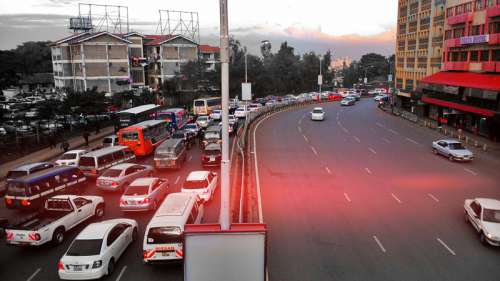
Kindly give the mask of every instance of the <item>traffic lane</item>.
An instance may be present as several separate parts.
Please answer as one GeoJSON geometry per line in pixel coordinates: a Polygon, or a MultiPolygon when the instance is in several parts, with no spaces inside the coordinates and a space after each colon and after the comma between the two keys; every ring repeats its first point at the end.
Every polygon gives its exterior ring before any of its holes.
{"type": "MultiPolygon", "coordinates": [[[[44,246],[39,248],[27,248],[9,247],[2,243],[0,246],[1,258],[5,260],[1,264],[6,268],[0,272],[0,277],[7,276],[7,279],[0,278],[2,280],[25,280],[40,267],[41,269],[33,280],[58,280],[57,271],[57,262],[64,253],[78,233],[85,227],[86,224],[69,231],[64,243],[57,247],[44,246]],[[16,273],[25,273],[25,276],[16,274],[16,273]]],[[[93,182],[87,188],[83,194],[90,195],[100,195],[104,197],[107,204],[104,219],[111,219],[121,217],[136,219],[139,225],[139,235],[138,239],[126,252],[117,264],[117,271],[124,265],[136,267],[140,266],[145,269],[139,272],[138,277],[148,275],[149,280],[154,280],[167,277],[173,280],[182,280],[182,275],[179,277],[179,270],[174,266],[167,266],[170,270],[163,272],[162,266],[158,269],[152,270],[148,270],[149,267],[142,265],[142,244],[145,228],[153,214],[152,212],[140,213],[123,213],[119,208],[119,203],[120,193],[100,192],[93,182]],[[154,275],[160,271],[163,273],[158,276],[154,275]]],[[[182,183],[190,172],[194,170],[202,170],[201,161],[201,150],[195,145],[188,153],[188,160],[180,170],[167,170],[155,172],[155,175],[167,178],[171,186],[171,192],[179,192],[181,188],[182,183]]],[[[208,204],[204,222],[216,222],[218,219],[218,204],[208,204]]],[[[152,156],[149,157],[139,158],[138,163],[145,164],[152,164],[152,156]]],[[[127,269],[123,275],[125,276],[135,273],[127,269]]],[[[110,278],[116,278],[120,272],[116,272],[110,278]]],[[[89,179],[94,182],[96,179],[89,179]]]]}
{"type": "MultiPolygon", "coordinates": [[[[383,228],[390,233],[398,233],[403,237],[423,236],[416,241],[424,241],[431,242],[428,246],[424,245],[413,247],[414,250],[406,251],[402,254],[418,256],[418,262],[409,264],[421,265],[420,261],[441,260],[440,264],[451,261],[447,259],[438,259],[420,254],[422,248],[429,248],[427,255],[448,254],[446,250],[436,243],[436,239],[446,240],[453,245],[459,245],[463,255],[468,256],[476,256],[479,251],[481,258],[470,263],[444,264],[444,268],[455,267],[460,268],[450,273],[437,271],[438,276],[445,273],[448,280],[471,279],[470,273],[472,269],[479,269],[480,267],[491,268],[493,272],[497,272],[494,261],[498,258],[498,253],[483,249],[471,235],[469,226],[463,223],[462,209],[464,193],[478,193],[476,186],[480,185],[487,185],[490,189],[494,188],[495,181],[491,180],[474,178],[459,169],[450,169],[435,161],[434,155],[427,153],[420,157],[418,152],[408,147],[412,145],[405,142],[397,142],[388,149],[376,148],[379,153],[372,155],[367,152],[353,156],[352,151],[363,151],[363,145],[358,145],[357,149],[345,147],[345,143],[340,143],[335,150],[329,151],[330,146],[324,146],[326,155],[339,154],[337,158],[346,160],[353,159],[366,164],[379,164],[373,170],[373,176],[370,180],[372,189],[381,187],[385,189],[383,193],[387,198],[394,197],[393,206],[397,211],[396,221],[383,228]],[[429,178],[436,170],[446,178],[451,179],[457,179],[461,187],[451,186],[443,188],[438,186],[429,185],[429,178]],[[435,187],[440,188],[457,195],[457,199],[442,195],[444,199],[440,207],[429,195],[431,191],[439,198],[441,194],[434,191],[435,187]],[[397,177],[402,174],[396,181],[392,181],[393,177],[397,177]],[[401,184],[400,179],[404,181],[408,186],[401,184]]],[[[370,140],[370,133],[367,129],[357,132],[361,139],[370,140]]],[[[358,128],[364,124],[353,118],[346,118],[352,122],[358,121],[358,124],[351,124],[350,128],[358,128]]],[[[330,143],[331,139],[327,136],[320,136],[324,143],[330,143]]],[[[393,215],[388,213],[377,215],[382,218],[393,215]]],[[[405,249],[404,244],[394,248],[399,249],[405,249]]],[[[492,275],[487,275],[480,278],[488,279],[492,275]]],[[[348,163],[342,163],[342,167],[346,167],[348,163]]],[[[383,210],[383,206],[381,206],[375,210],[383,210]]],[[[449,163],[451,167],[457,163],[449,163]]],[[[355,142],[349,142],[351,146],[355,142]]],[[[488,192],[482,194],[488,196],[488,192]]]]}

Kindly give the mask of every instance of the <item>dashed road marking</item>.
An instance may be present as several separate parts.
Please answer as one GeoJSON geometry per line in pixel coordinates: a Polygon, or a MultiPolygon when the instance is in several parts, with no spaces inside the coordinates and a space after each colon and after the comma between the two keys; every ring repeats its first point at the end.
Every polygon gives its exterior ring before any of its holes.
{"type": "Polygon", "coordinates": [[[348,129],[347,129],[344,127],[342,127],[342,129],[345,133],[349,133],[348,129]]]}
{"type": "Polygon", "coordinates": [[[327,167],[325,167],[325,169],[328,174],[332,174],[331,170],[327,167]]]}
{"type": "Polygon", "coordinates": [[[34,279],[37,274],[41,271],[41,268],[39,268],[25,281],[30,281],[34,279]]]}
{"type": "Polygon", "coordinates": [[[191,161],[193,157],[191,156],[193,155],[189,156],[188,161],[191,161]]]}
{"type": "Polygon", "coordinates": [[[316,156],[318,156],[318,152],[316,150],[312,145],[311,148],[311,149],[316,156]]]}
{"type": "Polygon", "coordinates": [[[466,168],[464,168],[464,170],[473,175],[476,176],[478,175],[478,173],[470,169],[466,168]]]}
{"type": "Polygon", "coordinates": [[[347,201],[350,202],[351,202],[351,200],[347,193],[344,192],[344,196],[347,201]]]}
{"type": "Polygon", "coordinates": [[[389,144],[390,143],[392,143],[386,138],[382,138],[383,141],[389,144]]]}
{"type": "Polygon", "coordinates": [[[386,250],[380,241],[377,237],[378,236],[373,236],[373,238],[383,253],[386,253],[386,250]]]}
{"type": "Polygon", "coordinates": [[[368,174],[372,174],[372,171],[368,168],[364,168],[365,170],[368,174]]]}
{"type": "Polygon", "coordinates": [[[438,237],[437,240],[440,244],[448,250],[452,255],[456,256],[456,253],[443,241],[438,237]]]}
{"type": "Polygon", "coordinates": [[[406,140],[414,144],[418,145],[420,144],[416,141],[410,138],[406,138],[406,140]]]}
{"type": "Polygon", "coordinates": [[[127,266],[125,265],[120,272],[116,280],[116,281],[120,281],[120,280],[122,277],[124,273],[127,268],[127,266]]]}
{"type": "Polygon", "coordinates": [[[381,128],[385,128],[384,127],[381,123],[377,122],[376,121],[376,125],[381,128]]]}
{"type": "Polygon", "coordinates": [[[303,134],[303,138],[304,138],[306,142],[309,142],[308,138],[304,135],[303,134]]]}
{"type": "Polygon", "coordinates": [[[439,202],[439,199],[432,194],[429,193],[428,196],[436,202],[439,202]]]}
{"type": "Polygon", "coordinates": [[[177,184],[179,182],[180,178],[180,176],[177,176],[176,180],[175,180],[174,184],[177,184]]]}
{"type": "Polygon", "coordinates": [[[391,196],[400,204],[402,204],[402,201],[393,193],[391,193],[391,196]]]}
{"type": "Polygon", "coordinates": [[[368,150],[370,150],[370,152],[374,153],[372,154],[377,154],[377,153],[373,148],[369,147],[368,146],[368,150]]]}
{"type": "Polygon", "coordinates": [[[359,143],[361,142],[359,138],[355,136],[352,137],[359,143]]]}
{"type": "Polygon", "coordinates": [[[388,129],[388,131],[395,135],[399,135],[400,134],[396,131],[392,129],[388,129]]]}
{"type": "Polygon", "coordinates": [[[302,129],[299,125],[297,128],[300,133],[302,133],[302,129]]]}
{"type": "Polygon", "coordinates": [[[342,125],[340,121],[337,121],[337,125],[340,127],[342,127],[342,125]]]}

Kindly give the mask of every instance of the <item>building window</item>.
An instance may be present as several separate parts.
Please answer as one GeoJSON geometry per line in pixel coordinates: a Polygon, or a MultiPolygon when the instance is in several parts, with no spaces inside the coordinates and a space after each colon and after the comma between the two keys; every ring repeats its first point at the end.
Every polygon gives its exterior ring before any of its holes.
{"type": "Polygon", "coordinates": [[[485,62],[489,61],[489,52],[488,50],[485,50],[480,52],[481,53],[480,56],[480,60],[481,62],[485,62]]]}
{"type": "Polygon", "coordinates": [[[471,51],[471,56],[470,60],[471,62],[475,62],[479,61],[479,52],[477,51],[471,51]]]}
{"type": "Polygon", "coordinates": [[[404,87],[408,90],[413,90],[414,81],[411,79],[407,79],[406,82],[406,87],[404,87]]]}
{"type": "Polygon", "coordinates": [[[447,8],[446,16],[449,17],[454,16],[454,10],[452,6],[451,8],[447,8]]]}
{"type": "Polygon", "coordinates": [[[472,4],[470,1],[468,4],[467,2],[464,6],[464,11],[467,12],[471,12],[472,10],[472,4]]]}
{"type": "Polygon", "coordinates": [[[445,33],[445,40],[453,38],[452,37],[452,30],[446,30],[445,33]]]}
{"type": "Polygon", "coordinates": [[[500,49],[494,49],[496,50],[492,50],[492,61],[499,62],[500,62],[500,49]]]}
{"type": "Polygon", "coordinates": [[[475,3],[475,8],[476,12],[477,10],[481,10],[483,7],[483,0],[476,0],[475,3]]]}
{"type": "Polygon", "coordinates": [[[396,88],[401,89],[403,84],[403,79],[396,79],[396,88]]]}
{"type": "Polygon", "coordinates": [[[480,35],[481,33],[481,25],[474,25],[470,26],[471,30],[470,31],[470,35],[480,35]]]}

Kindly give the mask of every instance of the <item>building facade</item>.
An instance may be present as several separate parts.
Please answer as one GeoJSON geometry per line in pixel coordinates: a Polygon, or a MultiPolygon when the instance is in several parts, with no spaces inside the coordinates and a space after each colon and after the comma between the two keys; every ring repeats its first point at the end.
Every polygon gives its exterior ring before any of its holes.
{"type": "Polygon", "coordinates": [[[215,71],[216,64],[219,62],[220,58],[219,53],[220,55],[220,48],[216,46],[204,45],[200,45],[199,48],[199,54],[200,60],[202,60],[205,64],[207,68],[205,69],[208,71],[215,71]]]}
{"type": "Polygon", "coordinates": [[[444,31],[445,7],[445,0],[398,0],[398,13],[397,28],[395,74],[395,88],[399,90],[396,100],[397,105],[404,108],[411,108],[412,104],[411,98],[412,92],[416,90],[419,79],[439,71],[441,67],[441,59],[444,31]]]}
{"type": "Polygon", "coordinates": [[[500,142],[500,0],[448,0],[447,5],[444,29],[445,35],[444,47],[442,59],[443,63],[441,72],[426,77],[421,80],[419,91],[421,95],[420,102],[423,115],[434,120],[440,124],[444,124],[490,138],[500,142]]]}

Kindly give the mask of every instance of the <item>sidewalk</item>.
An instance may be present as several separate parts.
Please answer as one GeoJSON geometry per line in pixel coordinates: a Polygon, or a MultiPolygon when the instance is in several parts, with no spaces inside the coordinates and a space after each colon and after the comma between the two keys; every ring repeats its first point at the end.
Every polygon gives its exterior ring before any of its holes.
{"type": "MultiPolygon", "coordinates": [[[[4,163],[0,165],[0,180],[4,179],[8,171],[16,167],[24,164],[38,162],[47,161],[52,159],[62,154],[64,152],[60,148],[60,142],[55,149],[46,148],[33,153],[22,157],[10,162],[4,163]]],[[[114,133],[114,127],[107,127],[102,129],[98,135],[92,134],[89,137],[89,144],[97,142],[100,142],[101,139],[106,136],[114,133]]],[[[75,149],[81,147],[85,145],[85,141],[82,136],[78,136],[68,140],[69,145],[70,145],[69,149],[75,149]]]]}

